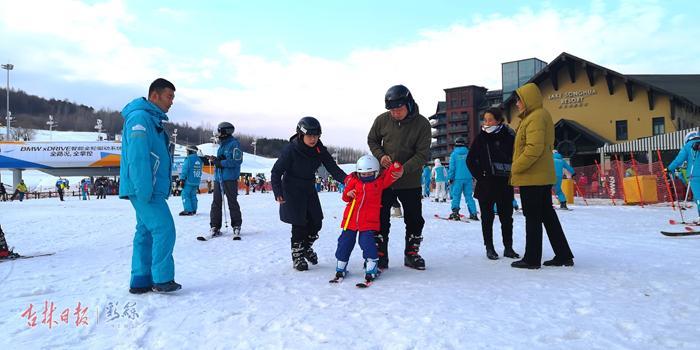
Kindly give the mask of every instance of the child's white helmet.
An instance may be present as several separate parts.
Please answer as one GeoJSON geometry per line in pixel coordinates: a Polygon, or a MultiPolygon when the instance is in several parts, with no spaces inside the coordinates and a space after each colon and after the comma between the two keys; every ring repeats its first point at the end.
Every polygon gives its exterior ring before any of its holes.
{"type": "Polygon", "coordinates": [[[357,160],[356,166],[356,170],[358,173],[371,172],[378,172],[380,168],[379,162],[374,156],[370,155],[364,155],[357,160]]]}

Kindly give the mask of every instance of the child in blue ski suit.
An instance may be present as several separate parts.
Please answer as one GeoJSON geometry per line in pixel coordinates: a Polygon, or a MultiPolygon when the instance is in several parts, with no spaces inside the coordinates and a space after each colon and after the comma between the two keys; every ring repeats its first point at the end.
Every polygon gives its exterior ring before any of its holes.
{"type": "Polygon", "coordinates": [[[563,177],[563,170],[566,169],[570,173],[572,178],[576,175],[575,171],[563,158],[556,150],[553,150],[554,168],[555,169],[556,181],[553,187],[554,190],[560,203],[560,207],[563,209],[568,209],[566,201],[566,197],[561,188],[563,177]]]}
{"type": "Polygon", "coordinates": [[[184,161],[180,177],[182,190],[181,194],[184,210],[178,214],[181,216],[188,216],[195,215],[197,211],[197,206],[198,202],[197,197],[202,174],[202,162],[197,153],[198,150],[196,146],[188,146],[187,151],[188,155],[184,161]]]}

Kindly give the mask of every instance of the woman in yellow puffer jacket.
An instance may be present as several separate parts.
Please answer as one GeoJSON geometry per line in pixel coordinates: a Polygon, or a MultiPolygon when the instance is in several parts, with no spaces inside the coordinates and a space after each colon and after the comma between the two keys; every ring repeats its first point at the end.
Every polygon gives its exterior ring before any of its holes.
{"type": "Polygon", "coordinates": [[[573,266],[573,256],[556,213],[552,205],[551,189],[556,180],[552,155],[554,141],[554,128],[550,114],[542,105],[543,98],[537,85],[529,82],[516,90],[518,116],[521,120],[516,133],[511,171],[511,185],[520,187],[520,192],[523,211],[526,219],[526,247],[523,259],[512,263],[512,267],[518,268],[539,269],[542,256],[542,226],[544,225],[555,255],[553,259],[544,262],[544,266],[573,266]]]}

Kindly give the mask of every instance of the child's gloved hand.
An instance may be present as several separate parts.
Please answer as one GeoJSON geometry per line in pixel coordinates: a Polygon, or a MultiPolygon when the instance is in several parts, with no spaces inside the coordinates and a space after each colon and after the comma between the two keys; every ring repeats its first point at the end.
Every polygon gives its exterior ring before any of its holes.
{"type": "Polygon", "coordinates": [[[404,170],[400,163],[396,162],[394,162],[393,165],[394,168],[399,170],[392,173],[392,176],[394,180],[401,178],[404,172],[404,170]]]}

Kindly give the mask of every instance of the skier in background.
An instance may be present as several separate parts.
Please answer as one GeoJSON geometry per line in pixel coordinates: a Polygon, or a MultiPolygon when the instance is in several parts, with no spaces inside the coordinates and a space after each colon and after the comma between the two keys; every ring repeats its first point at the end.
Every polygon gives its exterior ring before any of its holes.
{"type": "Polygon", "coordinates": [[[181,196],[182,198],[184,210],[178,214],[181,216],[191,216],[196,214],[197,210],[197,194],[198,192],[202,174],[202,162],[198,154],[198,150],[196,146],[188,146],[186,149],[188,155],[184,161],[181,173],[180,174],[180,184],[182,188],[181,196]]]}
{"type": "Polygon", "coordinates": [[[476,205],[472,195],[473,191],[473,177],[467,166],[467,157],[470,151],[466,146],[466,140],[462,137],[458,137],[455,141],[455,147],[450,156],[448,175],[448,179],[451,186],[451,206],[452,212],[449,218],[455,220],[460,220],[460,204],[462,195],[464,195],[469,213],[469,219],[478,221],[476,205]]]}
{"type": "Polygon", "coordinates": [[[429,198],[430,194],[431,178],[431,170],[430,166],[426,164],[423,168],[421,178],[421,184],[423,187],[423,197],[425,198],[429,198]]]}
{"type": "MultiPolygon", "coordinates": [[[[688,180],[698,212],[698,216],[700,217],[700,176],[695,176],[696,173],[700,172],[700,133],[691,130],[684,138],[684,145],[681,149],[678,154],[666,170],[666,172],[670,177],[673,182],[673,173],[685,162],[687,162],[687,172],[688,180]]],[[[699,218],[696,222],[700,222],[699,218]]]]}
{"type": "Polygon", "coordinates": [[[563,178],[564,168],[570,173],[572,178],[576,175],[575,171],[562,157],[557,150],[553,150],[553,157],[555,173],[556,177],[556,181],[554,185],[554,190],[560,203],[560,209],[568,209],[566,201],[566,197],[561,188],[563,178]]]}
{"type": "Polygon", "coordinates": [[[440,159],[436,158],[434,161],[434,167],[432,171],[432,177],[435,183],[435,189],[436,193],[435,198],[435,202],[440,202],[438,201],[446,202],[447,193],[446,192],[446,185],[448,174],[446,169],[441,163],[440,159]]]}
{"type": "Polygon", "coordinates": [[[221,236],[223,191],[227,199],[233,233],[233,240],[239,240],[242,222],[242,217],[239,204],[237,199],[238,193],[238,180],[240,176],[240,170],[243,159],[243,153],[240,148],[240,143],[233,135],[235,128],[230,122],[223,122],[218,125],[218,136],[220,144],[216,158],[209,157],[215,167],[215,176],[213,198],[210,213],[210,233],[212,237],[221,236]]]}

